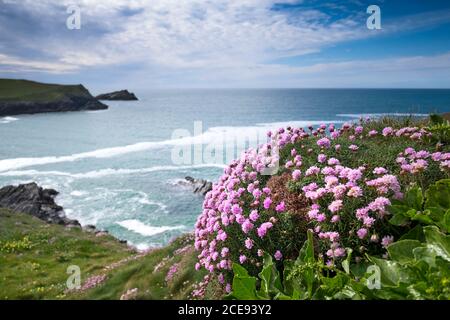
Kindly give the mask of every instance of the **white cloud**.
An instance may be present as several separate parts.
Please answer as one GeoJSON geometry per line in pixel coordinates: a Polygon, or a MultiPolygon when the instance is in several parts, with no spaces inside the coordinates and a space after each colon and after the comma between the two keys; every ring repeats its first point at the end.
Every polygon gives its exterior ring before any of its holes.
{"type": "Polygon", "coordinates": [[[60,23],[60,28],[65,28],[65,5],[78,3],[82,11],[82,30],[60,32],[57,38],[53,32],[35,39],[32,34],[19,42],[31,50],[42,53],[42,60],[36,57],[32,60],[6,55],[0,55],[0,71],[34,71],[55,73],[82,72],[93,67],[119,67],[127,65],[140,65],[140,70],[132,74],[151,81],[172,81],[167,85],[178,86],[190,85],[195,86],[343,86],[359,84],[381,86],[386,76],[401,87],[405,78],[414,83],[414,76],[422,77],[431,75],[450,81],[443,73],[448,71],[450,64],[448,54],[432,57],[410,57],[364,61],[344,61],[321,63],[299,67],[274,63],[280,58],[310,54],[339,43],[437,24],[450,21],[450,13],[443,14],[429,13],[398,19],[394,24],[384,25],[381,32],[369,32],[365,27],[364,12],[335,21],[324,12],[310,9],[299,11],[294,14],[271,10],[273,5],[279,3],[300,3],[295,0],[76,0],[65,1],[49,0],[22,0],[12,4],[51,24],[60,23]],[[124,15],[125,11],[135,14],[124,15]]]}

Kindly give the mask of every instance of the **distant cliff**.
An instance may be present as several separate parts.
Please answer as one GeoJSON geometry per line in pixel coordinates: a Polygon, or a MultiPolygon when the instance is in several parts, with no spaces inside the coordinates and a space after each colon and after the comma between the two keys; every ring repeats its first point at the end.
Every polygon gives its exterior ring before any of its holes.
{"type": "Polygon", "coordinates": [[[67,85],[47,84],[24,80],[0,79],[0,116],[7,116],[25,114],[31,114],[49,112],[83,111],[88,110],[99,110],[106,109],[109,107],[102,103],[92,96],[88,90],[82,85],[67,85]]]}
{"type": "Polygon", "coordinates": [[[96,96],[96,99],[101,100],[116,100],[118,101],[123,100],[125,101],[130,100],[130,101],[134,100],[138,100],[134,93],[131,93],[127,90],[119,90],[121,91],[110,92],[112,93],[107,93],[96,96]]]}

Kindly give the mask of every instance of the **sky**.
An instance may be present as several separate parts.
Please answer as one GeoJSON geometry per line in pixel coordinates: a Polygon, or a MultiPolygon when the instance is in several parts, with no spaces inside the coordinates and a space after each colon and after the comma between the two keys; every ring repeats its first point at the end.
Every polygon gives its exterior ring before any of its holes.
{"type": "Polygon", "coordinates": [[[94,92],[124,88],[138,90],[161,88],[450,88],[450,1],[424,0],[373,0],[329,1],[307,0],[46,0],[0,0],[0,78],[22,78],[45,82],[75,84],[82,83],[94,92]],[[376,5],[380,7],[381,29],[368,29],[366,23],[370,15],[367,11],[368,5],[376,5]],[[71,4],[80,8],[81,29],[67,29],[66,20],[72,15],[66,11],[71,4]]]}

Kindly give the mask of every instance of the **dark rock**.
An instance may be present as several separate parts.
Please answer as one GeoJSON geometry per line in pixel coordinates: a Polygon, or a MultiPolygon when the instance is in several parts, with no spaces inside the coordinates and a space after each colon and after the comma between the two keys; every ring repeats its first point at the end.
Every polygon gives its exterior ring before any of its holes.
{"type": "Polygon", "coordinates": [[[30,101],[26,100],[20,101],[0,101],[0,116],[10,116],[24,114],[31,114],[51,112],[87,111],[88,110],[103,110],[109,107],[96,99],[82,86],[79,86],[80,94],[72,94],[66,93],[56,100],[48,101],[30,101]]]}
{"type": "Polygon", "coordinates": [[[192,187],[194,191],[192,192],[205,196],[208,192],[212,190],[212,186],[213,186],[212,182],[202,179],[196,179],[192,177],[188,176],[186,178],[185,176],[186,183],[192,187]]]}
{"type": "Polygon", "coordinates": [[[0,207],[9,209],[16,212],[20,212],[29,214],[49,223],[58,224],[73,227],[73,226],[80,227],[80,223],[76,220],[72,220],[66,217],[63,208],[55,203],[54,198],[58,193],[56,190],[50,189],[44,189],[40,187],[35,183],[30,183],[17,186],[7,186],[0,189],[0,207]]]}
{"type": "Polygon", "coordinates": [[[101,100],[112,100],[121,101],[119,100],[127,101],[138,100],[134,93],[131,93],[127,90],[119,90],[121,91],[117,91],[109,93],[101,94],[97,96],[96,95],[96,99],[101,100]]]}

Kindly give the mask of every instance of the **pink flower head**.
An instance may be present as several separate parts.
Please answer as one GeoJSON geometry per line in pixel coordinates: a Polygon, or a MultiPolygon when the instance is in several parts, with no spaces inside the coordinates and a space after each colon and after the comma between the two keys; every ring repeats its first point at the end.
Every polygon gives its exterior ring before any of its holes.
{"type": "Polygon", "coordinates": [[[272,201],[270,197],[267,197],[264,201],[264,203],[263,204],[265,209],[269,209],[272,203],[272,201]]]}
{"type": "Polygon", "coordinates": [[[239,260],[241,264],[245,263],[245,262],[247,259],[248,258],[244,255],[240,255],[239,260]]]}
{"type": "Polygon", "coordinates": [[[292,177],[294,181],[298,181],[300,179],[301,175],[301,171],[297,169],[298,170],[294,170],[292,174],[292,177]]]}
{"type": "Polygon", "coordinates": [[[283,201],[279,203],[276,207],[276,211],[279,212],[284,212],[286,208],[285,207],[285,202],[283,201]]]}
{"type": "Polygon", "coordinates": [[[254,221],[258,220],[259,216],[258,211],[256,210],[252,210],[249,216],[250,220],[254,221]]]}
{"type": "Polygon", "coordinates": [[[383,236],[381,243],[384,248],[385,248],[389,245],[394,241],[394,237],[392,236],[385,236],[384,238],[383,236]]]}
{"type": "Polygon", "coordinates": [[[380,175],[387,174],[388,172],[385,168],[381,167],[376,167],[373,171],[374,174],[380,175]]]}
{"type": "Polygon", "coordinates": [[[317,145],[320,147],[325,148],[329,148],[331,145],[330,140],[328,138],[324,137],[325,138],[322,138],[317,141],[317,145]]]}
{"type": "Polygon", "coordinates": [[[392,135],[394,131],[391,127],[385,127],[382,131],[382,135],[386,137],[387,136],[392,135]]]}
{"type": "Polygon", "coordinates": [[[342,200],[336,200],[332,202],[328,207],[329,210],[333,213],[337,212],[341,209],[343,204],[342,200]]]}
{"type": "Polygon", "coordinates": [[[360,239],[364,239],[367,235],[368,232],[366,228],[361,228],[357,231],[357,235],[360,239]]]}
{"type": "Polygon", "coordinates": [[[318,162],[320,163],[324,163],[326,161],[327,157],[325,154],[319,154],[318,157],[318,162]]]}
{"type": "Polygon", "coordinates": [[[277,250],[274,255],[274,256],[277,261],[281,260],[283,256],[280,250],[277,250]]]}
{"type": "Polygon", "coordinates": [[[360,148],[356,145],[353,144],[349,146],[349,149],[352,151],[356,151],[360,148]]]}
{"type": "Polygon", "coordinates": [[[254,226],[250,221],[249,219],[246,219],[242,225],[242,231],[246,234],[247,234],[252,230],[254,226]]]}
{"type": "Polygon", "coordinates": [[[248,238],[245,241],[245,247],[249,250],[251,250],[253,248],[254,244],[252,239],[248,238]]]}

